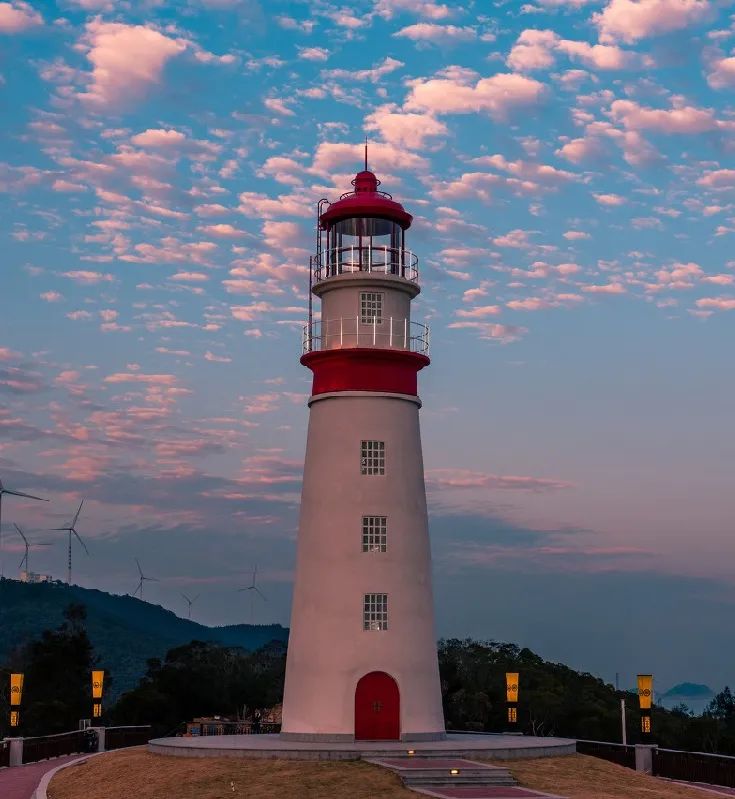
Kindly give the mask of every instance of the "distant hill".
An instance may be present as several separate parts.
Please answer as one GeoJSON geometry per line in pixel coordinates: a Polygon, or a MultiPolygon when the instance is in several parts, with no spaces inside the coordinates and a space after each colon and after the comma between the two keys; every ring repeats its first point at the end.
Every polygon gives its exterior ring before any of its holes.
{"type": "Polygon", "coordinates": [[[210,627],[177,616],[171,611],[128,595],[120,596],[98,590],[66,585],[60,582],[31,584],[5,579],[0,581],[0,663],[4,662],[14,648],[39,635],[43,630],[58,627],[63,621],[63,609],[72,602],[85,605],[87,612],[87,630],[101,665],[109,671],[113,680],[108,698],[111,702],[121,693],[135,686],[146,669],[146,661],[150,658],[162,658],[169,649],[195,640],[209,641],[250,650],[257,649],[273,640],[288,641],[288,630],[280,625],[236,625],[210,627]]]}

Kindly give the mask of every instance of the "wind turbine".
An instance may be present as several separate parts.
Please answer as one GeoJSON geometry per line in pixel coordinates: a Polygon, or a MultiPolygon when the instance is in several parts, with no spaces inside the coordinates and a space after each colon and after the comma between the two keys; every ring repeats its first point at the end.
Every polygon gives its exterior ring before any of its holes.
{"type": "Polygon", "coordinates": [[[35,496],[11,490],[5,488],[1,479],[0,481],[0,579],[4,578],[4,570],[2,556],[2,547],[3,543],[2,538],[2,499],[4,495],[14,496],[41,501],[49,501],[49,500],[35,496]]]}
{"type": "MultiPolygon", "coordinates": [[[[29,544],[28,540],[20,527],[14,523],[14,527],[23,540],[25,548],[25,554],[18,567],[22,568],[25,562],[25,570],[27,575],[30,575],[29,562],[29,548],[34,545],[29,544]]],[[[45,542],[40,544],[33,544],[36,546],[49,546],[45,542]]]]}
{"type": "Polygon", "coordinates": [[[255,592],[260,596],[262,600],[267,602],[267,599],[256,585],[257,569],[257,564],[252,571],[252,581],[250,586],[244,587],[237,590],[241,592],[243,591],[250,592],[251,620],[252,625],[254,618],[254,606],[255,592]]]}
{"type": "Polygon", "coordinates": [[[138,585],[134,592],[133,596],[138,594],[140,599],[143,600],[143,585],[144,581],[160,581],[156,578],[153,578],[145,576],[140,565],[139,560],[135,558],[140,577],[138,585]]]}
{"type": "Polygon", "coordinates": [[[52,531],[63,531],[68,532],[68,576],[67,583],[71,586],[72,556],[72,533],[76,538],[84,549],[87,555],[90,555],[86,545],[79,535],[75,528],[77,522],[83,505],[83,499],[70,525],[60,528],[52,528],[52,531]]]}
{"type": "Polygon", "coordinates": [[[185,600],[188,604],[188,619],[191,620],[191,611],[193,603],[199,598],[199,594],[191,600],[186,594],[180,594],[185,600]]]}

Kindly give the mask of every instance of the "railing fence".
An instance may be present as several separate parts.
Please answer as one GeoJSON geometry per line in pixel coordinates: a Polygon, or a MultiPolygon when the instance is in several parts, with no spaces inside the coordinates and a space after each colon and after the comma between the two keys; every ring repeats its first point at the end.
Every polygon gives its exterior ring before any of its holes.
{"type": "Polygon", "coordinates": [[[136,726],[110,727],[105,729],[105,739],[104,746],[106,751],[146,744],[152,737],[150,725],[136,726]]]}
{"type": "Polygon", "coordinates": [[[661,749],[653,749],[653,775],[663,777],[690,782],[699,782],[714,785],[735,788],[735,758],[721,755],[673,750],[661,749]]]}
{"type": "Polygon", "coordinates": [[[97,750],[97,733],[91,729],[43,736],[24,738],[23,743],[23,764],[29,763],[70,754],[92,752],[97,750]]]}
{"type": "Polygon", "coordinates": [[[628,768],[636,769],[635,754],[635,746],[614,743],[591,741],[577,740],[577,753],[592,756],[609,761],[628,768]]]}

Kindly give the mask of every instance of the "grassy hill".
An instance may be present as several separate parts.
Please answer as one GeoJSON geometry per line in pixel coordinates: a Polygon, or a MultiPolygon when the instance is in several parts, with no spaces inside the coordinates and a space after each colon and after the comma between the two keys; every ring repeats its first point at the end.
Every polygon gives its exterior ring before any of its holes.
{"type": "Polygon", "coordinates": [[[176,616],[173,612],[128,595],[120,596],[93,589],[59,583],[30,584],[5,579],[0,582],[0,663],[5,662],[13,649],[39,635],[43,630],[57,627],[63,620],[63,609],[71,603],[83,604],[87,610],[87,630],[102,665],[113,677],[109,700],[133,687],[144,673],[148,658],[162,658],[169,649],[196,640],[207,641],[254,650],[273,640],[287,641],[289,630],[279,625],[237,625],[210,627],[176,616]]]}

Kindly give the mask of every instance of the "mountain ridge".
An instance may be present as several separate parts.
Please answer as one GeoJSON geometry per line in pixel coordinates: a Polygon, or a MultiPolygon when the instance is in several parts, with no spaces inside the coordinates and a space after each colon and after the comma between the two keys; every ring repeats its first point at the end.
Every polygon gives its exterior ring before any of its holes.
{"type": "Polygon", "coordinates": [[[152,658],[163,658],[169,649],[197,640],[251,650],[257,649],[273,640],[288,641],[288,629],[278,624],[266,625],[230,625],[211,627],[178,616],[172,611],[129,595],[118,595],[99,590],[58,582],[31,584],[3,578],[0,582],[0,663],[8,660],[16,648],[39,636],[44,630],[58,627],[63,621],[63,610],[71,603],[83,604],[87,611],[87,629],[101,667],[109,671],[111,678],[108,701],[114,701],[117,696],[135,686],[146,670],[147,661],[152,658]]]}

